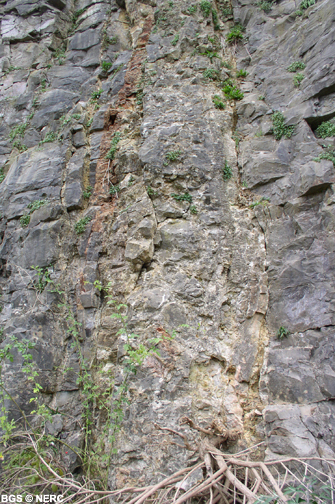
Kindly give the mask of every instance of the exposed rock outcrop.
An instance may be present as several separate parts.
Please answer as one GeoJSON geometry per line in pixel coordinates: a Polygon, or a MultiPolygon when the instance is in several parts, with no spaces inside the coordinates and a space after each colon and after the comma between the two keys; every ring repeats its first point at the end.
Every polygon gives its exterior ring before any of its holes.
{"type": "MultiPolygon", "coordinates": [[[[124,342],[117,319],[109,317],[115,310],[99,286],[108,287],[110,297],[128,305],[128,326],[144,344],[164,331],[177,337],[160,343],[160,357],[149,356],[129,384],[129,401],[116,445],[118,452],[111,460],[109,484],[113,487],[135,482],[154,481],[160,473],[168,474],[187,460],[187,452],[156,429],[154,423],[190,434],[188,426],[179,426],[179,418],[186,415],[202,426],[218,421],[242,434],[226,447],[232,451],[264,440],[268,458],[280,455],[334,456],[334,306],[334,165],[330,159],[315,159],[335,148],[334,137],[320,140],[314,132],[322,122],[335,117],[334,0],[320,0],[297,16],[298,0],[278,0],[267,14],[250,0],[232,0],[232,10],[225,0],[217,1],[208,15],[199,5],[182,1],[56,0],[34,2],[10,0],[1,4],[0,88],[1,110],[0,168],[5,176],[0,186],[0,271],[2,344],[12,335],[34,341],[33,355],[39,367],[43,396],[50,409],[72,415],[58,420],[57,434],[71,446],[80,447],[84,441],[80,425],[83,403],[77,378],[80,362],[62,305],[64,297],[77,324],[82,355],[93,369],[108,368],[117,390],[124,378],[124,342]],[[294,125],[294,132],[277,140],[273,132],[273,112],[282,112],[286,127],[294,125]],[[221,86],[227,78],[245,94],[241,100],[228,99],[221,86]],[[287,69],[293,62],[302,62],[300,84],[287,69]],[[230,41],[226,38],[235,23],[241,23],[240,38],[230,41]],[[281,340],[275,337],[281,326],[291,335],[281,340]]],[[[24,411],[31,410],[20,354],[4,369],[6,385],[24,411]]],[[[63,451],[64,462],[71,471],[81,465],[78,458],[63,451]]],[[[104,419],[96,414],[94,427],[99,430],[104,419]]]]}

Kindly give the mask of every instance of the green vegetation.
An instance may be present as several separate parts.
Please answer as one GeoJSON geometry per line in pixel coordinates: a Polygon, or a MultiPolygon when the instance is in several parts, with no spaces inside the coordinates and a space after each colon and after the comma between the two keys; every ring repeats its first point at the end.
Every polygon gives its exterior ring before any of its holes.
{"type": "Polygon", "coordinates": [[[300,85],[300,84],[304,78],[304,75],[300,73],[298,73],[294,76],[293,80],[294,84],[295,87],[299,87],[300,85]]]}
{"type": "Polygon", "coordinates": [[[142,90],[138,90],[136,94],[136,104],[140,106],[143,104],[144,91],[142,90]]]}
{"type": "Polygon", "coordinates": [[[98,89],[100,90],[95,91],[94,90],[91,94],[91,103],[96,103],[103,91],[102,89],[98,89]]]}
{"type": "Polygon", "coordinates": [[[205,18],[209,17],[210,14],[212,10],[212,5],[210,1],[206,0],[201,0],[200,4],[200,8],[203,13],[203,14],[205,18]]]}
{"type": "Polygon", "coordinates": [[[233,15],[233,10],[230,8],[222,8],[221,10],[222,16],[227,18],[228,17],[232,17],[233,15]]]}
{"type": "Polygon", "coordinates": [[[215,80],[219,80],[220,78],[220,73],[218,70],[214,69],[207,69],[203,72],[203,76],[208,79],[215,80]]]}
{"type": "Polygon", "coordinates": [[[165,156],[167,160],[171,162],[176,161],[177,161],[180,155],[181,155],[181,151],[179,149],[175,151],[171,151],[167,152],[165,156]]]}
{"type": "Polygon", "coordinates": [[[316,4],[316,0],[303,0],[300,5],[300,10],[304,10],[316,4]]]}
{"type": "Polygon", "coordinates": [[[20,218],[20,223],[22,228],[24,228],[28,226],[30,222],[30,215],[28,214],[26,215],[22,215],[20,218]]]}
{"type": "Polygon", "coordinates": [[[93,217],[90,215],[87,216],[81,219],[76,223],[74,228],[77,235],[81,234],[85,231],[86,227],[87,224],[91,221],[93,217]]]}
{"type": "Polygon", "coordinates": [[[112,63],[111,62],[103,61],[102,60],[101,66],[102,70],[107,73],[110,68],[112,67],[112,63]]]}
{"type": "Polygon", "coordinates": [[[212,15],[214,30],[218,31],[220,28],[219,20],[217,12],[213,7],[212,11],[212,15]]]}
{"type": "Polygon", "coordinates": [[[216,57],[214,58],[219,58],[218,54],[216,53],[218,52],[209,51],[211,50],[207,50],[204,52],[200,52],[199,54],[206,56],[210,59],[211,63],[213,62],[213,58],[216,57]]]}
{"type": "Polygon", "coordinates": [[[293,63],[286,69],[290,72],[296,72],[298,70],[304,70],[306,66],[304,62],[300,61],[297,61],[293,63]]]}
{"type": "Polygon", "coordinates": [[[335,119],[330,119],[332,120],[322,122],[317,128],[315,131],[316,136],[320,138],[326,138],[335,136],[335,119]]]}
{"type": "Polygon", "coordinates": [[[212,97],[212,101],[215,107],[215,108],[223,110],[224,108],[225,110],[225,104],[219,95],[215,95],[212,97]]]}
{"type": "Polygon", "coordinates": [[[171,45],[176,46],[179,40],[179,34],[176,34],[174,38],[171,43],[171,45]]]}
{"type": "Polygon", "coordinates": [[[214,28],[215,30],[219,30],[220,28],[218,15],[216,10],[212,7],[212,3],[210,1],[206,0],[201,0],[200,4],[200,8],[204,17],[204,18],[208,18],[212,13],[212,17],[214,28]]]}
{"type": "Polygon", "coordinates": [[[72,16],[72,26],[74,30],[77,28],[78,22],[79,17],[85,12],[85,8],[84,8],[77,10],[72,16]]]}
{"type": "Polygon", "coordinates": [[[43,140],[39,142],[39,145],[41,145],[45,143],[49,143],[57,140],[57,136],[55,132],[48,132],[45,136],[43,140]]]}
{"type": "Polygon", "coordinates": [[[20,70],[21,70],[21,67],[16,67],[12,65],[10,65],[8,69],[4,70],[4,74],[6,75],[13,71],[20,70]]]}
{"type": "MultiPolygon", "coordinates": [[[[0,348],[0,418],[1,430],[0,439],[1,445],[0,460],[4,461],[0,477],[2,492],[25,493],[27,489],[33,495],[43,494],[47,491],[58,494],[61,480],[63,494],[71,497],[80,487],[92,497],[100,497],[101,492],[96,495],[95,490],[103,490],[107,488],[108,469],[112,455],[116,453],[115,444],[116,437],[121,429],[125,406],[129,404],[130,391],[129,384],[131,377],[136,373],[146,358],[158,353],[158,345],[164,340],[172,340],[177,335],[175,330],[170,336],[166,331],[151,339],[145,338],[145,343],[139,343],[140,336],[131,332],[128,326],[127,305],[115,301],[109,293],[111,283],[104,288],[100,281],[95,281],[93,287],[99,292],[104,292],[104,300],[115,309],[111,316],[119,326],[118,334],[123,342],[122,373],[123,378],[121,383],[115,386],[110,372],[91,364],[83,354],[80,338],[80,324],[77,320],[63,290],[51,278],[52,269],[32,265],[36,278],[31,284],[38,295],[46,291],[58,294],[58,307],[66,324],[66,337],[78,359],[79,369],[66,368],[62,371],[64,375],[70,371],[76,373],[76,382],[81,392],[82,415],[78,422],[84,437],[83,444],[78,447],[69,445],[56,435],[46,433],[45,424],[53,421],[53,415],[59,412],[46,405],[38,365],[34,360],[36,343],[25,338],[7,337],[7,343],[0,348]],[[21,379],[29,394],[31,404],[34,408],[28,416],[18,405],[15,399],[7,390],[1,372],[4,366],[14,361],[15,355],[19,355],[21,379]],[[81,460],[81,468],[89,482],[94,478],[94,491],[91,485],[70,478],[64,479],[64,466],[62,462],[62,451],[71,452],[81,460]],[[12,401],[22,416],[22,423],[9,418],[8,404],[12,401]],[[25,478],[17,478],[17,469],[24,467],[25,478]],[[96,430],[96,418],[103,419],[100,430],[96,430]]],[[[0,336],[2,340],[4,329],[0,328],[0,336]]]]}
{"type": "Polygon", "coordinates": [[[225,163],[222,169],[223,179],[225,180],[229,180],[232,176],[232,171],[230,166],[225,159],[225,163]]]}
{"type": "Polygon", "coordinates": [[[62,126],[64,126],[70,122],[71,122],[71,118],[70,117],[66,117],[65,113],[63,116],[61,116],[59,120],[62,126]]]}
{"type": "Polygon", "coordinates": [[[72,115],[71,117],[73,117],[71,118],[77,121],[81,118],[81,114],[77,113],[73,114],[72,115]]]}
{"type": "Polygon", "coordinates": [[[116,36],[114,36],[110,38],[107,33],[107,29],[104,29],[103,31],[102,44],[102,48],[105,49],[110,45],[115,45],[118,41],[118,37],[116,36]]]}
{"type": "Polygon", "coordinates": [[[28,126],[28,124],[27,122],[14,127],[13,127],[9,135],[10,139],[13,141],[17,136],[22,137],[23,137],[28,126]]]}
{"type": "Polygon", "coordinates": [[[243,92],[234,85],[231,83],[226,81],[226,83],[223,88],[223,91],[227,99],[232,100],[239,100],[243,99],[244,95],[243,92]]]}
{"type": "Polygon", "coordinates": [[[267,197],[263,197],[259,200],[255,201],[248,206],[252,209],[256,207],[257,206],[262,205],[266,205],[271,200],[267,197]]]}
{"type": "Polygon", "coordinates": [[[146,189],[147,191],[148,196],[150,197],[154,197],[158,195],[159,194],[155,191],[153,189],[149,184],[146,189]]]}
{"type": "Polygon", "coordinates": [[[109,194],[113,196],[117,195],[120,190],[120,186],[119,185],[115,185],[111,184],[109,191],[109,194]]]}
{"type": "Polygon", "coordinates": [[[36,210],[37,210],[43,206],[47,203],[47,200],[35,200],[26,205],[29,210],[28,214],[23,215],[20,219],[20,223],[23,228],[27,227],[30,222],[31,214],[36,210]]]}
{"type": "Polygon", "coordinates": [[[109,78],[111,80],[113,80],[115,76],[124,66],[124,65],[122,62],[121,65],[120,65],[116,68],[113,71],[110,75],[109,78]]]}
{"type": "Polygon", "coordinates": [[[41,293],[44,291],[48,284],[52,282],[50,276],[50,272],[48,267],[31,266],[31,270],[32,269],[36,272],[37,278],[34,282],[33,285],[36,292],[41,293]]]}
{"type": "Polygon", "coordinates": [[[265,100],[265,96],[261,95],[258,97],[258,100],[263,101],[265,100]]]}
{"type": "Polygon", "coordinates": [[[31,202],[27,205],[27,206],[30,211],[29,213],[31,214],[36,210],[37,210],[43,206],[47,203],[47,200],[35,200],[31,202]]]}
{"type": "Polygon", "coordinates": [[[281,340],[282,339],[287,338],[290,334],[289,330],[282,326],[278,329],[276,337],[281,340]]]}
{"type": "Polygon", "coordinates": [[[227,35],[226,39],[229,43],[236,42],[244,38],[243,34],[244,28],[240,24],[236,24],[231,30],[229,34],[227,35]]]}
{"type": "Polygon", "coordinates": [[[320,154],[317,158],[314,158],[314,161],[319,162],[323,159],[328,160],[333,162],[333,163],[335,167],[335,151],[330,147],[328,147],[325,151],[320,154]]]}
{"type": "Polygon", "coordinates": [[[170,195],[176,200],[179,201],[186,201],[190,203],[192,203],[193,199],[191,195],[187,192],[183,193],[185,194],[179,195],[174,193],[170,195]]]}
{"type": "Polygon", "coordinates": [[[91,196],[93,191],[93,187],[89,185],[83,192],[83,196],[85,199],[89,199],[91,196]]]}
{"type": "Polygon", "coordinates": [[[270,1],[266,0],[262,0],[258,2],[257,1],[257,6],[266,13],[270,12],[275,2],[275,0],[270,1]]]}
{"type": "Polygon", "coordinates": [[[108,152],[105,157],[106,159],[113,160],[115,156],[115,154],[118,148],[117,146],[121,138],[121,134],[119,132],[115,132],[111,142],[111,146],[108,152]]]}
{"type": "Polygon", "coordinates": [[[238,148],[241,138],[239,133],[235,133],[232,137],[232,138],[235,142],[236,149],[237,148],[238,148]]]}
{"type": "Polygon", "coordinates": [[[293,134],[295,129],[295,125],[289,126],[285,125],[285,118],[283,114],[278,111],[272,114],[273,132],[273,133],[277,141],[278,140],[279,140],[283,137],[290,138],[293,134]]]}
{"type": "Polygon", "coordinates": [[[212,37],[208,36],[208,41],[216,47],[214,48],[220,48],[220,43],[218,41],[217,37],[212,37]]]}
{"type": "Polygon", "coordinates": [[[197,9],[197,5],[193,5],[193,6],[188,7],[187,11],[189,15],[194,15],[196,13],[197,9]]]}
{"type": "Polygon", "coordinates": [[[60,47],[55,50],[54,57],[58,60],[58,64],[61,65],[63,65],[65,61],[65,57],[66,51],[65,47],[60,47]]]}
{"type": "Polygon", "coordinates": [[[248,73],[246,70],[242,69],[240,69],[236,74],[237,78],[243,78],[247,77],[248,73]]]}
{"type": "Polygon", "coordinates": [[[21,143],[21,142],[17,140],[13,142],[13,148],[16,148],[20,151],[18,152],[23,152],[27,150],[27,146],[21,143]]]}
{"type": "Polygon", "coordinates": [[[0,169],[0,184],[2,183],[5,178],[4,172],[2,166],[0,169]]]}
{"type": "Polygon", "coordinates": [[[191,214],[195,215],[199,212],[198,211],[195,205],[191,205],[189,209],[191,214]]]}
{"type": "Polygon", "coordinates": [[[232,65],[228,62],[225,61],[222,63],[223,67],[224,67],[229,70],[233,69],[232,68],[232,65]]]}

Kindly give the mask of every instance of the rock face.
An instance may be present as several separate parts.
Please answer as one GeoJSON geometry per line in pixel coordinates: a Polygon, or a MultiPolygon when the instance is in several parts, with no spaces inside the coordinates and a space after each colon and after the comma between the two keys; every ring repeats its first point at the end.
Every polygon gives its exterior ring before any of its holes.
{"type": "MultiPolygon", "coordinates": [[[[146,345],[159,334],[177,335],[159,343],[160,357],[149,356],[129,384],[129,401],[110,466],[110,487],[121,486],[130,481],[151,481],[180,467],[187,459],[187,452],[155,428],[155,424],[192,435],[178,420],[185,414],[203,427],[217,421],[240,432],[240,439],[226,447],[233,451],[264,440],[267,456],[334,456],[335,407],[334,320],[334,164],[330,159],[315,159],[335,148],[334,138],[318,139],[314,131],[324,121],[335,117],[334,0],[320,0],[297,16],[298,0],[278,0],[266,14],[250,0],[232,0],[232,12],[225,0],[218,1],[208,16],[200,6],[182,1],[61,0],[32,2],[1,2],[0,90],[1,108],[0,170],[5,176],[0,186],[0,269],[2,345],[13,335],[36,343],[32,354],[38,365],[44,400],[53,410],[71,414],[71,421],[59,416],[48,429],[78,449],[83,442],[80,424],[84,401],[77,378],[82,362],[69,327],[75,319],[83,359],[93,369],[108,369],[116,391],[125,378],[123,336],[105,292],[93,286],[102,285],[113,299],[128,305],[128,328],[146,345]],[[242,100],[227,99],[220,83],[228,78],[244,92],[242,100]],[[273,132],[273,112],[283,113],[283,137],[273,132]],[[241,39],[226,41],[234,22],[242,24],[241,39]],[[287,67],[301,61],[300,85],[287,67]],[[281,340],[275,337],[281,326],[291,334],[281,340]]],[[[6,365],[3,378],[22,409],[31,410],[21,356],[16,354],[13,364],[6,365]]],[[[80,463],[77,458],[64,453],[64,463],[73,471],[80,463]]],[[[93,418],[97,431],[104,418],[93,418]]]]}

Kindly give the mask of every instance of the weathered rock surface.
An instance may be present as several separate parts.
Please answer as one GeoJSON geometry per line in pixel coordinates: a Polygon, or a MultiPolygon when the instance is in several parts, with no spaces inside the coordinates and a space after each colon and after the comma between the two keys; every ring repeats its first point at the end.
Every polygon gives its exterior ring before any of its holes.
{"type": "MultiPolygon", "coordinates": [[[[186,464],[189,455],[166,434],[163,443],[153,423],[195,436],[178,421],[185,414],[204,426],[215,420],[240,431],[240,439],[226,448],[233,451],[264,439],[268,455],[321,456],[335,452],[334,381],[334,165],[330,159],[315,160],[334,139],[316,139],[315,129],[322,121],[335,117],[334,12],[333,0],[319,0],[300,17],[295,14],[299,1],[281,0],[267,14],[247,0],[232,0],[234,19],[245,27],[244,39],[232,46],[225,39],[233,24],[219,11],[219,27],[183,1],[81,1],[16,2],[1,3],[0,90],[1,110],[0,168],[6,176],[0,185],[0,276],[2,345],[13,335],[33,341],[44,396],[49,407],[72,416],[76,423],[57,418],[46,428],[77,448],[83,445],[81,428],[82,398],[76,379],[80,364],[59,298],[63,295],[77,323],[82,354],[91,365],[109,368],[116,392],[124,377],[124,339],[105,294],[92,286],[99,280],[113,298],[128,305],[128,327],[144,345],[164,331],[177,337],[159,343],[160,357],[149,356],[129,385],[129,403],[110,469],[110,487],[153,480],[186,464]],[[274,139],[272,111],[280,111],[295,131],[291,138],[274,139]],[[220,82],[229,77],[245,92],[239,102],[226,100],[220,82]],[[304,79],[296,88],[287,66],[295,61],[305,62],[304,79]],[[46,278],[59,285],[64,294],[48,292],[46,278]],[[275,339],[280,326],[292,333],[285,340],[275,339]],[[245,79],[237,78],[235,64],[249,73],[245,79]],[[225,102],[225,109],[214,107],[213,96],[225,102]]],[[[5,381],[23,409],[31,409],[20,355],[15,355],[14,363],[5,367],[5,381]]],[[[73,471],[81,464],[76,455],[63,453],[65,466],[73,471]]]]}

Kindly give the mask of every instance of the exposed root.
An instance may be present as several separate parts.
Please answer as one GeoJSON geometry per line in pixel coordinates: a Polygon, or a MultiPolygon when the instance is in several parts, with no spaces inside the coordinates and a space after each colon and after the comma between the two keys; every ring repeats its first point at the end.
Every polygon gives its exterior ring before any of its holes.
{"type": "MultiPolygon", "coordinates": [[[[50,493],[50,488],[57,486],[57,493],[64,495],[62,503],[86,504],[117,502],[131,504],[180,504],[185,503],[234,504],[312,502],[316,504],[335,503],[335,459],[325,459],[313,457],[303,459],[289,458],[267,461],[254,460],[259,445],[234,454],[224,452],[221,446],[224,441],[236,439],[237,432],[228,431],[213,423],[207,428],[198,427],[189,417],[183,417],[180,422],[188,425],[202,434],[202,438],[197,446],[192,446],[185,435],[176,430],[154,424],[157,429],[179,436],[184,442],[184,448],[198,454],[198,461],[189,467],[184,467],[155,484],[142,487],[134,486],[112,491],[98,489],[97,482],[69,474],[65,474],[57,467],[51,451],[42,455],[33,436],[26,431],[15,435],[18,444],[18,438],[36,454],[41,465],[5,468],[0,478],[0,493],[12,494],[19,487],[31,493],[50,493]]],[[[3,452],[5,459],[12,446],[7,446],[3,452]]],[[[22,445],[16,444],[16,449],[22,445]]]]}

